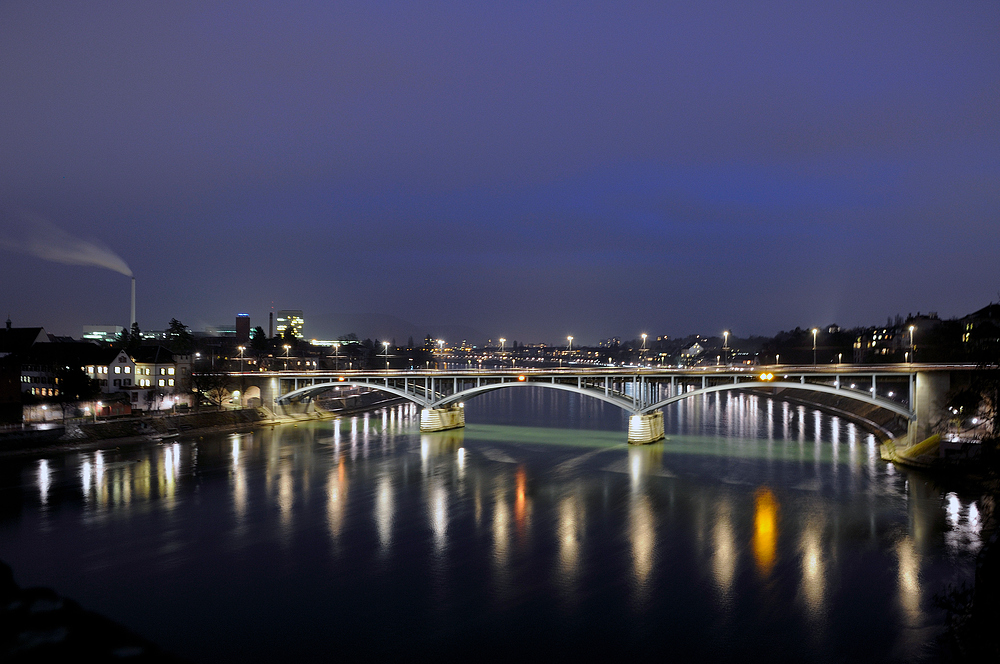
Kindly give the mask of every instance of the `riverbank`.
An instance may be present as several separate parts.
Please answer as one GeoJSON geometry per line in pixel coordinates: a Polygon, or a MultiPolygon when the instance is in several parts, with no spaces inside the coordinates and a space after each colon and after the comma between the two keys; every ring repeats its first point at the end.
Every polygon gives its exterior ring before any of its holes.
{"type": "Polygon", "coordinates": [[[155,441],[163,441],[182,436],[201,435],[208,433],[236,433],[250,431],[262,426],[272,426],[329,420],[374,410],[404,402],[402,398],[395,397],[361,404],[349,409],[331,410],[317,409],[307,414],[276,415],[263,408],[203,412],[178,415],[162,415],[124,418],[100,422],[82,421],[69,422],[65,427],[54,427],[49,429],[16,431],[0,436],[0,458],[38,456],[56,453],[110,449],[155,441]]]}

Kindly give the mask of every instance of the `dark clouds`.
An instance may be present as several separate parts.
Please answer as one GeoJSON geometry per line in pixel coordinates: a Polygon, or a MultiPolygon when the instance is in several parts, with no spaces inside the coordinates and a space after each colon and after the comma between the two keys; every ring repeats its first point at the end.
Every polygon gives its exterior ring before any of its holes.
{"type": "MultiPolygon", "coordinates": [[[[570,333],[587,342],[606,334],[715,332],[768,333],[794,325],[872,323],[898,311],[937,310],[943,315],[960,315],[996,297],[999,194],[1000,8],[993,2],[787,3],[211,3],[4,3],[0,7],[0,207],[34,213],[83,237],[99,237],[124,257],[138,274],[140,323],[155,329],[174,316],[193,323],[227,321],[240,309],[262,322],[271,303],[335,322],[337,312],[383,312],[419,322],[463,324],[518,340],[557,340],[570,333]]],[[[18,321],[77,335],[80,325],[127,319],[127,299],[110,297],[119,284],[95,270],[40,264],[39,259],[5,253],[0,275],[6,285],[35,274],[24,288],[5,287],[3,304],[18,321]]]]}

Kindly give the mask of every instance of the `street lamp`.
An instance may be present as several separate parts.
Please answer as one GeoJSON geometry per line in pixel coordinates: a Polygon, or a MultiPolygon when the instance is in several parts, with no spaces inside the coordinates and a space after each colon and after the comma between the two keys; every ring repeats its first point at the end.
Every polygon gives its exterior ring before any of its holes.
{"type": "Polygon", "coordinates": [[[339,343],[335,342],[334,341],[333,345],[335,349],[335,369],[336,371],[339,367],[339,343]]]}
{"type": "Polygon", "coordinates": [[[385,352],[386,363],[386,367],[387,371],[389,367],[389,362],[388,358],[389,356],[388,351],[390,343],[391,342],[385,341],[383,341],[384,348],[385,352]]]}
{"type": "Polygon", "coordinates": [[[816,346],[818,330],[816,327],[811,330],[813,337],[813,344],[812,348],[813,352],[813,361],[814,367],[816,364],[816,350],[817,346],[816,346]]]}
{"type": "Polygon", "coordinates": [[[910,360],[912,361],[915,354],[914,351],[914,334],[915,326],[911,325],[909,326],[910,338],[910,360]]]}
{"type": "Polygon", "coordinates": [[[567,337],[568,343],[568,351],[572,351],[572,342],[574,338],[573,336],[569,336],[567,337]]]}
{"type": "Polygon", "coordinates": [[[244,371],[244,355],[245,347],[241,345],[238,349],[240,353],[241,365],[241,373],[245,372],[244,371]]]}
{"type": "Polygon", "coordinates": [[[504,347],[506,340],[505,338],[501,338],[499,339],[501,348],[500,349],[501,352],[500,357],[500,365],[502,368],[503,364],[503,357],[504,347]]]}
{"type": "Polygon", "coordinates": [[[288,365],[289,353],[291,346],[286,344],[287,345],[283,345],[283,347],[285,351],[285,369],[287,372],[288,365]]]}
{"type": "Polygon", "coordinates": [[[726,358],[726,364],[728,367],[728,342],[729,330],[724,331],[724,339],[723,354],[726,358]]]}
{"type": "Polygon", "coordinates": [[[780,354],[776,354],[776,357],[775,364],[778,365],[780,364],[780,354]]]}

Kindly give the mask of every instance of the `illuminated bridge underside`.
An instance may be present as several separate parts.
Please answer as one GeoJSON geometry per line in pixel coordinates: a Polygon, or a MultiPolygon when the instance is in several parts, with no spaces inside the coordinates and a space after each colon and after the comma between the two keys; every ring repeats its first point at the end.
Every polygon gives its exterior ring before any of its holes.
{"type": "Polygon", "coordinates": [[[480,394],[501,389],[532,387],[560,390],[593,398],[612,404],[634,415],[647,415],[679,401],[716,392],[735,390],[769,391],[790,390],[802,393],[821,393],[846,398],[884,409],[911,421],[916,417],[914,411],[903,404],[864,391],[831,385],[805,382],[748,380],[746,375],[731,378],[731,382],[708,385],[703,380],[700,387],[687,383],[676,384],[653,376],[626,376],[582,375],[578,376],[527,376],[522,380],[516,377],[485,378],[481,376],[437,376],[433,379],[367,377],[363,379],[316,382],[293,390],[277,398],[276,403],[283,406],[298,402],[309,402],[318,394],[338,388],[361,387],[382,391],[411,401],[427,409],[447,408],[480,394]],[[664,390],[671,394],[665,398],[660,398],[664,390]]]}
{"type": "Polygon", "coordinates": [[[651,412],[677,402],[683,399],[716,392],[731,390],[758,389],[786,389],[810,392],[818,392],[852,399],[867,404],[881,407],[910,420],[915,419],[915,414],[905,406],[899,403],[879,397],[872,397],[864,392],[818,384],[783,382],[776,381],[770,382],[756,381],[751,382],[724,384],[702,388],[670,397],[650,406],[642,409],[643,413],[651,412]]]}

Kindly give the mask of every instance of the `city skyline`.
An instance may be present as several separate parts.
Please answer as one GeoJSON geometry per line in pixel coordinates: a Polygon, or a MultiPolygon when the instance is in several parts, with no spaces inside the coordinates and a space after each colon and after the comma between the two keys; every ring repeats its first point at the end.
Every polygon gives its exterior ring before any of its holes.
{"type": "Polygon", "coordinates": [[[268,311],[302,309],[311,338],[355,332],[345,320],[381,317],[476,330],[489,337],[557,343],[572,335],[583,344],[622,334],[768,334],[805,325],[876,325],[890,315],[935,311],[943,318],[960,317],[996,300],[1000,205],[1000,45],[994,36],[1000,10],[994,3],[762,4],[738,12],[711,5],[531,6],[302,3],[233,12],[186,3],[72,6],[6,3],[0,8],[0,119],[0,237],[4,311],[19,326],[41,326],[56,334],[79,336],[83,325],[128,325],[130,271],[137,277],[137,318],[143,329],[162,329],[173,316],[198,329],[246,312],[266,330],[268,311]]]}

